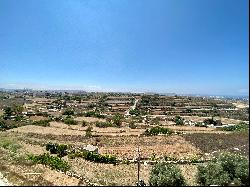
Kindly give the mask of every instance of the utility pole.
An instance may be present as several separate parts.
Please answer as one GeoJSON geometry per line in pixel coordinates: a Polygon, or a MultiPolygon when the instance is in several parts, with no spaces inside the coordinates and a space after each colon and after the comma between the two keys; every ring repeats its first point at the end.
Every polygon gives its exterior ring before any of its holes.
{"type": "Polygon", "coordinates": [[[140,170],[140,154],[139,145],[138,147],[138,159],[137,157],[138,165],[138,184],[139,186],[140,178],[140,174],[139,176],[140,170]]]}

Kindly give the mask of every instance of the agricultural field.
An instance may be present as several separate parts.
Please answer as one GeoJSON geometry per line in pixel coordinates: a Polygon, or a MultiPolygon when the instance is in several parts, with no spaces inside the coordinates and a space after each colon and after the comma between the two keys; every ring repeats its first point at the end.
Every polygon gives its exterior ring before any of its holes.
{"type": "Polygon", "coordinates": [[[152,169],[156,163],[172,163],[179,168],[186,181],[187,185],[199,185],[196,177],[199,165],[204,165],[219,154],[225,152],[236,153],[249,158],[249,134],[248,113],[238,114],[239,110],[248,110],[242,106],[238,107],[226,100],[217,100],[213,99],[179,96],[163,96],[115,93],[41,93],[18,93],[18,98],[23,98],[24,103],[11,103],[9,98],[16,98],[14,93],[2,93],[2,104],[0,140],[0,171],[10,184],[19,185],[136,185],[138,172],[138,156],[140,152],[140,177],[148,186],[152,169]],[[231,114],[234,108],[235,112],[229,117],[218,111],[230,111],[227,115],[231,114]],[[213,112],[216,107],[217,112],[213,112]]]}

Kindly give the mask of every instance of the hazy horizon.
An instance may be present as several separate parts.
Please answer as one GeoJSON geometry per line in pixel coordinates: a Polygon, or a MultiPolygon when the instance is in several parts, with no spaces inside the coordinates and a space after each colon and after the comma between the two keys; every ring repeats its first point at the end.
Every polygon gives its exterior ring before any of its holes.
{"type": "Polygon", "coordinates": [[[35,1],[1,0],[0,8],[0,88],[15,89],[31,88],[40,90],[57,89],[81,90],[103,92],[147,92],[187,94],[228,95],[249,95],[249,1],[245,0],[238,1],[234,0],[139,0],[135,1],[129,0],[87,0],[83,1],[77,0],[72,1],[62,0],[58,1],[40,0],[35,1]]]}

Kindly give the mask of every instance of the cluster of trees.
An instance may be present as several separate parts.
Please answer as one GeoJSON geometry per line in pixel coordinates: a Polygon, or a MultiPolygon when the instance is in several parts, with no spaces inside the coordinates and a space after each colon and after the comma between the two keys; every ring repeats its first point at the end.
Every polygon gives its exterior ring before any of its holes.
{"type": "Polygon", "coordinates": [[[11,116],[21,116],[23,111],[23,106],[17,105],[15,105],[11,107],[5,107],[4,109],[4,113],[3,118],[4,120],[11,119],[11,116]]]}
{"type": "MultiPolygon", "coordinates": [[[[237,186],[249,186],[249,163],[247,158],[237,154],[229,153],[223,153],[217,158],[216,158],[205,165],[198,165],[198,171],[196,176],[196,180],[199,185],[209,186],[213,185],[224,186],[236,185],[237,186]]],[[[175,165],[166,163],[157,163],[153,168],[150,173],[149,184],[151,186],[183,186],[187,185],[187,183],[179,168],[175,165]]]]}
{"type": "Polygon", "coordinates": [[[173,132],[171,129],[158,126],[157,127],[153,127],[149,129],[145,129],[147,130],[143,133],[147,136],[152,136],[160,134],[172,134],[173,132]]]}

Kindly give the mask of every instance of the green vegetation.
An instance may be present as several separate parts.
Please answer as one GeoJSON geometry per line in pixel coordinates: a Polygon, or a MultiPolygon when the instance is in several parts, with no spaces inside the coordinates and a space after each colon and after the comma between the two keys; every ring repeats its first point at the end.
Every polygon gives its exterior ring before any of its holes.
{"type": "Polygon", "coordinates": [[[153,168],[151,171],[149,179],[149,185],[152,186],[185,186],[186,184],[185,180],[182,174],[181,175],[181,171],[179,168],[172,164],[161,163],[157,163],[153,168]]]}
{"type": "Polygon", "coordinates": [[[137,109],[131,109],[129,112],[130,116],[131,115],[139,116],[140,115],[140,111],[137,109]]]}
{"type": "Polygon", "coordinates": [[[56,154],[60,157],[66,156],[67,154],[67,150],[69,147],[68,145],[64,144],[51,143],[47,143],[46,145],[46,149],[48,152],[49,150],[51,154],[56,154]]]}
{"type": "Polygon", "coordinates": [[[216,159],[215,159],[210,162],[205,166],[198,166],[198,170],[197,179],[199,183],[199,184],[208,186],[211,185],[225,185],[223,186],[233,185],[233,184],[238,186],[243,185],[249,185],[249,163],[247,159],[247,158],[237,154],[227,153],[223,153],[216,159]]]}
{"type": "Polygon", "coordinates": [[[134,121],[131,121],[129,124],[129,128],[134,129],[138,128],[137,127],[134,121]]]}
{"type": "Polygon", "coordinates": [[[195,127],[207,127],[207,124],[201,122],[197,122],[196,124],[195,122],[195,127]]]}
{"type": "Polygon", "coordinates": [[[83,116],[88,117],[94,117],[101,118],[105,118],[105,116],[100,114],[100,113],[94,111],[90,111],[83,114],[85,115],[83,116]]]}
{"type": "Polygon", "coordinates": [[[20,146],[17,142],[10,138],[5,137],[1,137],[0,140],[0,147],[1,147],[14,153],[16,153],[17,150],[21,148],[21,144],[20,146]]]}
{"type": "Polygon", "coordinates": [[[145,129],[147,130],[143,133],[147,136],[151,136],[161,134],[172,134],[173,132],[171,129],[157,126],[158,127],[153,127],[149,129],[145,129]]]}
{"type": "Polygon", "coordinates": [[[89,138],[90,137],[92,137],[92,131],[93,127],[89,126],[88,127],[86,130],[86,132],[85,136],[89,138]]]}
{"type": "Polygon", "coordinates": [[[112,122],[115,126],[120,127],[122,124],[122,116],[119,114],[115,114],[112,118],[112,122]]]}
{"type": "Polygon", "coordinates": [[[104,155],[98,154],[94,152],[85,151],[79,152],[80,151],[73,153],[69,154],[69,158],[71,158],[72,159],[76,157],[80,157],[90,161],[100,163],[115,164],[117,163],[117,159],[116,156],[112,155],[104,155]]]}
{"type": "Polygon", "coordinates": [[[165,161],[177,161],[178,159],[176,157],[168,155],[165,155],[164,157],[165,161]]]}
{"type": "Polygon", "coordinates": [[[184,119],[183,118],[179,116],[175,116],[174,123],[175,121],[176,125],[184,125],[184,119]]]}
{"type": "Polygon", "coordinates": [[[112,123],[108,122],[102,122],[98,121],[95,123],[96,127],[103,128],[110,127],[114,127],[114,125],[112,123]]]}
{"type": "Polygon", "coordinates": [[[211,124],[216,126],[217,125],[222,125],[221,121],[219,120],[214,120],[213,117],[212,118],[208,118],[203,121],[206,125],[211,125],[211,124]]]}
{"type": "Polygon", "coordinates": [[[153,118],[150,123],[152,125],[159,125],[160,123],[160,118],[158,117],[154,118],[153,118]]]}
{"type": "Polygon", "coordinates": [[[71,110],[68,109],[61,114],[65,115],[74,115],[74,111],[72,110],[71,110]]]}
{"type": "Polygon", "coordinates": [[[240,123],[232,126],[229,126],[220,128],[220,130],[227,131],[231,131],[240,132],[249,131],[249,125],[243,122],[240,123]]]}
{"type": "Polygon", "coordinates": [[[33,125],[41,126],[46,127],[50,126],[49,122],[51,121],[49,120],[41,120],[37,121],[33,121],[32,124],[33,125]]]}
{"type": "Polygon", "coordinates": [[[64,172],[68,170],[69,170],[70,167],[68,163],[60,158],[56,156],[51,156],[47,153],[44,153],[46,154],[36,156],[34,155],[28,155],[28,159],[32,161],[33,163],[38,164],[48,165],[49,166],[53,169],[60,170],[64,172]]]}
{"type": "Polygon", "coordinates": [[[15,122],[14,122],[10,120],[6,120],[0,119],[0,131],[3,131],[11,129],[16,128],[18,127],[15,122]]]}
{"type": "Polygon", "coordinates": [[[74,120],[72,117],[68,116],[63,120],[65,124],[72,125],[77,125],[78,123],[78,121],[74,120]]]}
{"type": "Polygon", "coordinates": [[[84,127],[88,125],[88,122],[84,120],[82,122],[82,127],[84,127]]]}

